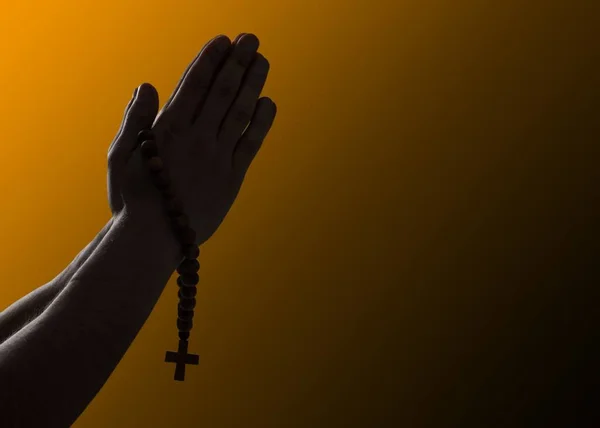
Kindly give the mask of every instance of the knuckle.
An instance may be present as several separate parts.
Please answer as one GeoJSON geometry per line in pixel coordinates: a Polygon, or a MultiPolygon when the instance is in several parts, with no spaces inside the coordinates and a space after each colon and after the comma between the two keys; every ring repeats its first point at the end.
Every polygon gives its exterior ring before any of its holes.
{"type": "Polygon", "coordinates": [[[252,60],[252,58],[246,55],[238,55],[235,60],[237,65],[242,68],[247,68],[250,64],[252,60]]]}
{"type": "Polygon", "coordinates": [[[258,145],[260,145],[262,140],[259,135],[248,135],[240,145],[238,149],[242,152],[253,152],[258,145]]]}
{"type": "Polygon", "coordinates": [[[257,98],[264,86],[265,80],[264,75],[258,74],[256,74],[249,79],[247,84],[249,89],[254,93],[257,98]]]}
{"type": "Polygon", "coordinates": [[[203,126],[196,129],[192,135],[192,139],[196,142],[190,146],[198,150],[204,150],[210,146],[210,142],[217,140],[217,131],[212,127],[207,126],[203,126]]]}
{"type": "Polygon", "coordinates": [[[259,116],[253,120],[254,128],[255,126],[256,132],[254,132],[258,135],[262,135],[265,129],[268,128],[268,123],[264,118],[259,116]]]}
{"type": "Polygon", "coordinates": [[[220,38],[213,43],[208,46],[206,50],[206,55],[210,62],[216,65],[221,62],[223,56],[231,46],[231,43],[228,38],[224,37],[220,38]]]}
{"type": "Polygon", "coordinates": [[[270,68],[270,64],[268,60],[262,54],[258,53],[255,60],[255,68],[261,73],[267,73],[270,68]]]}
{"type": "Polygon", "coordinates": [[[225,81],[219,85],[218,89],[218,93],[220,98],[229,98],[233,96],[236,92],[237,88],[235,84],[231,81],[225,81]]]}
{"type": "Polygon", "coordinates": [[[117,159],[116,158],[114,147],[110,149],[109,150],[107,156],[107,162],[109,166],[109,167],[115,164],[117,159]]]}
{"type": "Polygon", "coordinates": [[[207,61],[212,66],[217,66],[220,62],[222,58],[223,53],[224,53],[223,49],[218,46],[214,46],[216,47],[210,47],[210,48],[206,50],[205,55],[206,55],[207,61]]]}
{"type": "Polygon", "coordinates": [[[247,81],[248,86],[254,91],[261,91],[265,83],[268,73],[269,68],[268,63],[261,65],[255,65],[249,72],[249,77],[247,81]]]}
{"type": "Polygon", "coordinates": [[[242,123],[246,123],[249,122],[252,116],[252,109],[245,107],[240,106],[240,107],[235,108],[233,112],[233,117],[234,121],[242,123]]]}

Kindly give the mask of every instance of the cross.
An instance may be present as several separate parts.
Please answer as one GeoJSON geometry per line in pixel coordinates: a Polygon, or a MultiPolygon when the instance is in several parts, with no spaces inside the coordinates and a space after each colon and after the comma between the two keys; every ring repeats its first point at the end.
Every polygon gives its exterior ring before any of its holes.
{"type": "Polygon", "coordinates": [[[166,353],[165,362],[176,363],[176,368],[174,378],[174,380],[179,381],[183,381],[185,376],[185,364],[195,365],[199,365],[199,356],[194,354],[188,354],[187,351],[188,346],[188,342],[183,340],[179,340],[178,352],[168,351],[166,353]]]}

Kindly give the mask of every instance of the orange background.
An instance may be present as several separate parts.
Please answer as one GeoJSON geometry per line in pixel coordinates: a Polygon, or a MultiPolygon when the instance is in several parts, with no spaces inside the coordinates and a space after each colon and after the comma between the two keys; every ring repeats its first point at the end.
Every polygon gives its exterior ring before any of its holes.
{"type": "Polygon", "coordinates": [[[188,368],[186,383],[173,382],[173,365],[163,363],[164,351],[176,347],[176,286],[172,281],[123,361],[74,427],[319,427],[464,426],[471,421],[480,428],[502,423],[531,398],[559,389],[554,383],[571,365],[569,357],[547,358],[581,342],[553,315],[577,312],[565,304],[559,279],[581,271],[576,256],[596,215],[600,77],[598,37],[600,10],[598,2],[298,0],[213,3],[193,1],[3,1],[0,15],[2,147],[0,233],[0,308],[56,276],[103,226],[110,216],[106,198],[106,153],[134,88],[144,81],[154,84],[165,102],[184,69],[207,40],[218,34],[256,33],[272,68],[265,92],[278,103],[278,117],[227,220],[202,250],[201,286],[190,350],[201,355],[200,366],[188,368]]]}

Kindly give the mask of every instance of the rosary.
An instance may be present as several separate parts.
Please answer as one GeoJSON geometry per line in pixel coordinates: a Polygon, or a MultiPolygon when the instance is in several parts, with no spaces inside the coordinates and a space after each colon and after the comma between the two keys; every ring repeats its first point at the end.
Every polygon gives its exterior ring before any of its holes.
{"type": "Polygon", "coordinates": [[[184,258],[177,268],[178,277],[177,284],[179,288],[178,295],[179,299],[177,325],[179,340],[178,352],[166,351],[165,362],[176,364],[174,380],[183,381],[185,377],[185,365],[199,365],[199,356],[194,354],[187,354],[188,342],[193,323],[194,310],[196,302],[197,285],[199,281],[198,271],[200,266],[198,259],[200,250],[196,244],[196,234],[189,224],[189,219],[183,212],[182,202],[173,193],[170,180],[167,174],[163,160],[159,155],[154,136],[151,130],[143,130],[137,135],[142,155],[151,174],[153,184],[162,193],[166,211],[169,216],[173,229],[181,244],[184,258]]]}

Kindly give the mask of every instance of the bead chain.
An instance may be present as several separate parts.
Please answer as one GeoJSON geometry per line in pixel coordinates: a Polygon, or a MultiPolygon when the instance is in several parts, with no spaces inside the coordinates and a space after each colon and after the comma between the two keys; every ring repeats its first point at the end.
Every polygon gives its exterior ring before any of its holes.
{"type": "Polygon", "coordinates": [[[165,210],[169,217],[172,227],[182,246],[183,259],[177,268],[178,277],[177,284],[179,288],[178,295],[179,299],[177,325],[179,340],[179,347],[178,352],[167,351],[165,361],[176,363],[176,367],[174,379],[178,381],[184,381],[186,364],[198,365],[199,356],[187,353],[188,342],[193,324],[194,309],[196,304],[197,285],[199,281],[198,273],[200,266],[198,259],[199,255],[199,248],[196,244],[196,234],[189,224],[189,218],[183,211],[181,200],[174,195],[169,177],[162,159],[159,155],[154,135],[151,130],[143,130],[137,135],[142,155],[150,172],[153,184],[161,192],[165,205],[165,210]]]}

